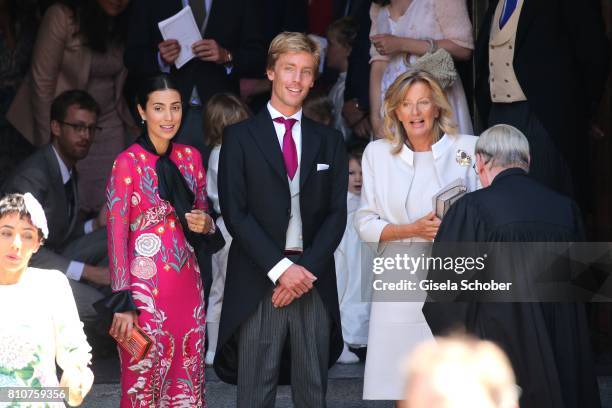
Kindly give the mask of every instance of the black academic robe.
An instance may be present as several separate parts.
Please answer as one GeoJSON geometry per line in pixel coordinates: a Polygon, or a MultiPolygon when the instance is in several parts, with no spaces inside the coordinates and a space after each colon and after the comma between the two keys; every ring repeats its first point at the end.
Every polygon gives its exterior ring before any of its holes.
{"type": "MultiPolygon", "coordinates": [[[[434,335],[444,334],[450,329],[462,326],[470,333],[498,344],[508,355],[523,393],[520,402],[521,408],[552,407],[600,407],[600,402],[589,342],[584,305],[575,303],[509,303],[479,302],[471,301],[456,303],[425,303],[423,311],[434,335]]],[[[468,194],[454,204],[444,218],[435,242],[570,242],[582,239],[582,228],[579,212],[574,202],[530,179],[522,169],[512,168],[499,173],[489,187],[468,194]]],[[[516,270],[514,276],[521,276],[525,272],[516,270]]]]}

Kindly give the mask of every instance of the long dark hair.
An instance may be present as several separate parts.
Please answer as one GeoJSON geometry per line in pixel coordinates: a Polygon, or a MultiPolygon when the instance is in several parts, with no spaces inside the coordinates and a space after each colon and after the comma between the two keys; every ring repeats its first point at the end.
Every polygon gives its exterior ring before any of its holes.
{"type": "Polygon", "coordinates": [[[73,12],[73,16],[78,27],[76,34],[84,40],[84,44],[93,50],[99,52],[106,52],[110,46],[123,44],[125,42],[127,30],[127,14],[125,11],[116,17],[112,17],[106,14],[96,0],[58,0],[58,2],[66,6],[73,12]]]}
{"type": "Polygon", "coordinates": [[[381,6],[382,7],[389,5],[391,2],[391,0],[372,0],[373,2],[381,6]]]}
{"type": "Polygon", "coordinates": [[[136,101],[144,110],[150,94],[156,91],[165,90],[175,90],[180,93],[179,89],[169,75],[165,74],[157,74],[157,75],[146,78],[141,82],[136,98],[136,101]]]}

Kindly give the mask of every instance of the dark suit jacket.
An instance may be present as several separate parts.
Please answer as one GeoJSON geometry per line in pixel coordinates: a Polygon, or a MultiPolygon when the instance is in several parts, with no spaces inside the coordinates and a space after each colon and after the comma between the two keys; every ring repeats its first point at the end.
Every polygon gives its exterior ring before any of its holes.
{"type": "MultiPolygon", "coordinates": [[[[229,50],[233,56],[233,68],[230,76],[223,65],[194,59],[179,70],[172,67],[172,75],[180,89],[184,101],[187,102],[193,86],[197,86],[199,95],[204,103],[213,95],[219,92],[228,91],[238,93],[239,89],[238,78],[245,76],[259,76],[264,71],[266,53],[263,33],[261,11],[258,0],[213,0],[205,32],[203,37],[216,40],[221,46],[229,50]]],[[[159,22],[179,12],[182,8],[182,0],[132,0],[128,35],[124,57],[125,65],[134,77],[151,76],[161,73],[158,62],[158,44],[163,41],[158,26],[159,22]]]]}
{"type": "MultiPolygon", "coordinates": [[[[219,170],[219,193],[223,218],[233,239],[229,252],[225,290],[215,368],[222,381],[236,383],[236,332],[240,324],[254,312],[262,298],[274,288],[266,273],[282,259],[290,213],[290,191],[281,150],[268,110],[264,108],[258,115],[248,120],[226,128],[221,152],[219,170]]],[[[329,364],[333,365],[342,350],[342,342],[334,260],[333,254],[342,237],[347,217],[346,200],[348,177],[348,169],[344,143],[340,133],[303,117],[302,124],[302,146],[300,172],[300,204],[303,227],[304,254],[296,261],[318,277],[315,285],[333,322],[330,345],[329,364]],[[329,164],[329,169],[317,172],[317,164],[329,164]]],[[[281,383],[289,379],[281,372],[281,383]]]]}
{"type": "MultiPolygon", "coordinates": [[[[569,154],[585,134],[588,118],[596,111],[608,73],[609,47],[601,16],[601,6],[597,0],[589,0],[578,3],[571,0],[525,0],[518,25],[513,66],[520,84],[529,102],[530,107],[564,154],[569,154]]],[[[479,33],[475,52],[476,76],[476,95],[478,107],[486,124],[491,105],[489,86],[489,61],[488,44],[492,18],[498,1],[492,0],[479,33]]]]}
{"type": "MultiPolygon", "coordinates": [[[[66,195],[58,161],[50,144],[40,148],[17,167],[3,185],[1,189],[2,195],[10,193],[23,193],[30,192],[41,203],[46,215],[49,231],[49,236],[44,245],[34,256],[37,265],[60,270],[66,272],[70,260],[58,254],[64,246],[74,239],[84,235],[84,223],[78,220],[78,210],[70,220],[67,211],[68,206],[66,195]]],[[[79,209],[78,193],[76,179],[71,177],[75,193],[74,209],[79,209]]]]}
{"type": "Polygon", "coordinates": [[[360,2],[355,1],[352,5],[351,14],[355,20],[359,25],[357,36],[350,55],[345,88],[344,100],[357,99],[361,109],[365,111],[369,111],[369,88],[370,66],[369,62],[370,56],[370,41],[369,36],[371,25],[371,21],[369,13],[371,2],[363,0],[360,2]]]}

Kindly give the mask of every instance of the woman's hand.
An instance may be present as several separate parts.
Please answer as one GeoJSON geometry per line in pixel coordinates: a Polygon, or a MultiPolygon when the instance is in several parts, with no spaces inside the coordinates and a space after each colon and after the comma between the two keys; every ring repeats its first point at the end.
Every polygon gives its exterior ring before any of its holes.
{"type": "Polygon", "coordinates": [[[111,326],[110,334],[114,337],[120,342],[124,342],[129,338],[134,324],[137,324],[138,320],[137,311],[125,311],[127,312],[115,313],[113,319],[111,326]]]}
{"type": "Polygon", "coordinates": [[[214,222],[211,216],[206,213],[203,210],[195,209],[188,213],[185,214],[189,230],[193,232],[198,233],[207,234],[213,227],[214,222]]]}
{"type": "Polygon", "coordinates": [[[60,387],[65,387],[69,389],[67,401],[69,406],[80,406],[91,388],[94,380],[94,376],[91,370],[86,367],[76,367],[72,368],[68,368],[64,370],[60,381],[60,387]]]}
{"type": "Polygon", "coordinates": [[[370,37],[370,39],[375,48],[380,55],[389,56],[393,56],[393,55],[406,52],[404,45],[404,38],[400,37],[390,34],[377,34],[370,37]]]}
{"type": "Polygon", "coordinates": [[[414,236],[433,241],[438,231],[441,221],[432,211],[423,217],[414,222],[412,225],[414,236]]]}

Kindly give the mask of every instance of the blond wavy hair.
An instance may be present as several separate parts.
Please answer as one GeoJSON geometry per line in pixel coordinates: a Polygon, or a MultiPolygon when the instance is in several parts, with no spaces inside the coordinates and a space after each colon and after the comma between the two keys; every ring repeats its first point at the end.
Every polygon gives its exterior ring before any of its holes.
{"type": "Polygon", "coordinates": [[[404,143],[412,148],[405,129],[396,114],[396,110],[404,100],[409,89],[413,85],[417,83],[423,83],[429,86],[432,92],[433,103],[439,109],[439,117],[434,119],[434,123],[432,131],[432,144],[436,143],[445,133],[453,135],[458,133],[458,127],[453,118],[453,111],[443,90],[434,78],[428,72],[417,70],[411,70],[399,76],[391,85],[388,89],[385,96],[383,106],[383,136],[394,145],[392,153],[397,155],[401,150],[404,143]]]}
{"type": "Polygon", "coordinates": [[[282,54],[291,53],[305,52],[310,54],[314,57],[315,63],[314,65],[315,69],[319,66],[320,56],[320,51],[317,43],[305,34],[297,32],[282,32],[273,39],[268,50],[267,63],[267,70],[273,70],[276,62],[282,54]]]}

